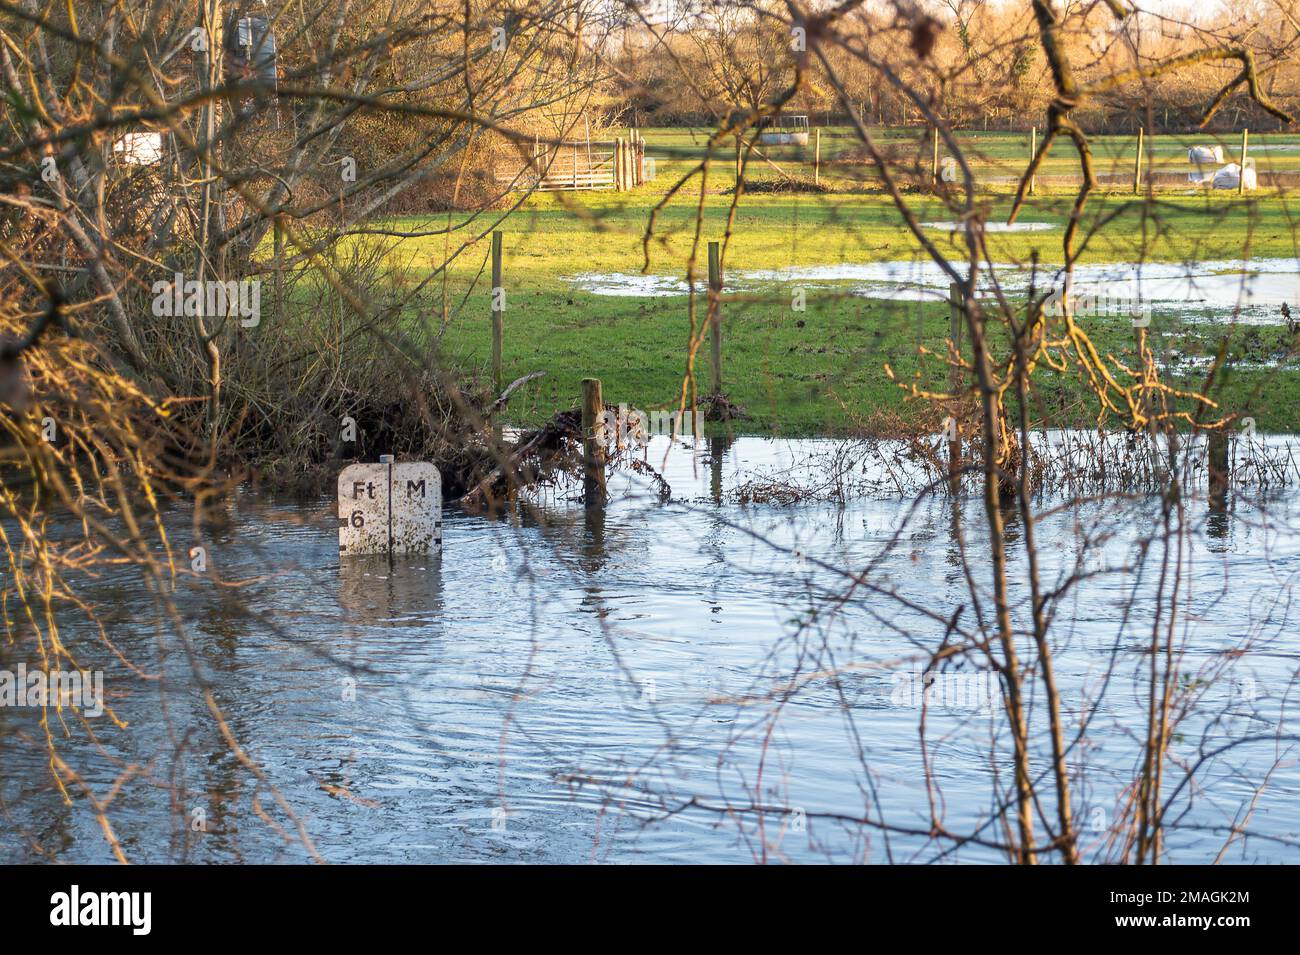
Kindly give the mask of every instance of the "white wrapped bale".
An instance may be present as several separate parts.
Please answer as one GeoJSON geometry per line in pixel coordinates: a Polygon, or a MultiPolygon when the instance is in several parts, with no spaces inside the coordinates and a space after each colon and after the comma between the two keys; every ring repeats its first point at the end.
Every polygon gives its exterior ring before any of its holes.
{"type": "MultiPolygon", "coordinates": [[[[1212,184],[1215,189],[1235,190],[1242,186],[1243,170],[1237,163],[1230,163],[1217,171],[1214,175],[1212,184]]],[[[1247,165],[1244,171],[1244,190],[1253,192],[1257,187],[1257,181],[1256,172],[1253,165],[1247,165]]]]}

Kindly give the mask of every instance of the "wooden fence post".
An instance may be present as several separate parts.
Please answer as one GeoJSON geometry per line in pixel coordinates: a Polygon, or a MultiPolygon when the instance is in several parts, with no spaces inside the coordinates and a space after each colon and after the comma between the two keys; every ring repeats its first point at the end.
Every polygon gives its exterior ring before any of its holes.
{"type": "Polygon", "coordinates": [[[582,380],[582,403],[581,422],[583,442],[584,480],[584,503],[587,509],[603,507],[607,498],[605,478],[605,454],[603,428],[603,418],[604,406],[600,379],[586,378],[582,380]]]}
{"type": "Polygon", "coordinates": [[[283,233],[280,218],[277,214],[274,224],[273,251],[275,263],[274,290],[276,321],[283,321],[283,285],[282,281],[283,233]]]}
{"type": "MultiPolygon", "coordinates": [[[[336,327],[340,326],[342,320],[341,305],[341,298],[336,289],[331,296],[333,321],[336,327]]],[[[340,229],[346,229],[346,223],[344,203],[344,183],[340,181],[338,206],[340,229]]],[[[332,251],[331,266],[338,275],[337,255],[332,251]]]]}
{"type": "Polygon", "coordinates": [[[719,436],[707,437],[707,444],[710,461],[710,494],[712,501],[716,504],[721,504],[723,499],[722,465],[730,442],[728,438],[719,436]]]}
{"type": "Polygon", "coordinates": [[[820,127],[815,132],[814,169],[814,181],[815,185],[819,185],[820,153],[820,127]]]}
{"type": "Polygon", "coordinates": [[[1134,167],[1132,191],[1135,195],[1140,191],[1141,172],[1141,166],[1144,149],[1144,127],[1139,126],[1138,134],[1137,147],[1134,163],[1134,167]]]}
{"type": "Polygon", "coordinates": [[[1209,504],[1212,511],[1221,512],[1226,510],[1227,498],[1230,480],[1229,455],[1229,441],[1227,432],[1220,428],[1209,432],[1207,439],[1207,467],[1209,478],[1209,504]]]}
{"type": "MultiPolygon", "coordinates": [[[[950,412],[950,428],[948,439],[950,484],[954,495],[960,491],[960,473],[962,465],[962,452],[961,439],[957,423],[955,406],[950,412]]],[[[954,282],[949,288],[950,338],[959,357],[961,353],[963,322],[962,295],[961,286],[954,282]]],[[[950,368],[949,381],[949,393],[955,396],[961,385],[961,370],[955,365],[950,368]]]]}
{"type": "Polygon", "coordinates": [[[937,186],[939,179],[939,131],[936,124],[932,130],[932,143],[931,182],[932,186],[937,186]]]}
{"type": "MultiPolygon", "coordinates": [[[[1029,152],[1031,164],[1036,153],[1037,134],[1036,136],[1036,126],[1032,126],[1031,130],[1030,150],[1029,152]]],[[[1029,184],[1029,194],[1032,195],[1036,193],[1036,176],[1031,176],[1029,184]]]]}
{"type": "Polygon", "coordinates": [[[491,254],[492,262],[491,317],[492,323],[492,362],[493,378],[497,394],[500,394],[503,387],[503,374],[502,370],[504,291],[502,283],[502,233],[495,230],[492,234],[491,254]]]}
{"type": "Polygon", "coordinates": [[[1244,194],[1245,188],[1245,173],[1248,148],[1248,129],[1243,127],[1242,136],[1240,161],[1239,190],[1239,195],[1244,194]]]}
{"type": "Polygon", "coordinates": [[[710,321],[712,366],[711,389],[713,395],[722,395],[722,342],[721,313],[722,275],[720,263],[720,247],[718,242],[710,242],[708,246],[709,289],[708,304],[708,316],[710,321]]]}

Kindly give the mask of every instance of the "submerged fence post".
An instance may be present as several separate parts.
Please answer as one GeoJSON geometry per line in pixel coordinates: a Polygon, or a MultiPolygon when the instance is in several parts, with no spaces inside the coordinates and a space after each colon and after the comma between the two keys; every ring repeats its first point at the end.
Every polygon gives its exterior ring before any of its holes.
{"type": "Polygon", "coordinates": [[[493,231],[492,236],[491,252],[492,264],[491,315],[492,327],[492,362],[493,380],[498,395],[501,391],[503,386],[503,374],[502,369],[504,293],[502,282],[502,231],[493,231]]]}
{"type": "Polygon", "coordinates": [[[1207,466],[1209,478],[1209,504],[1212,511],[1221,512],[1225,510],[1230,480],[1229,457],[1229,442],[1227,432],[1221,429],[1216,429],[1208,433],[1207,466]]]}
{"type": "Polygon", "coordinates": [[[730,439],[720,436],[715,436],[707,438],[707,443],[710,461],[710,494],[712,501],[716,504],[721,504],[723,499],[722,466],[725,453],[730,444],[730,439]]]}
{"type": "Polygon", "coordinates": [[[722,349],[721,306],[722,276],[720,262],[720,247],[718,242],[710,242],[708,246],[709,289],[708,304],[708,317],[710,322],[712,367],[711,390],[713,395],[720,395],[722,391],[722,349]]]}
{"type": "MultiPolygon", "coordinates": [[[[948,428],[949,471],[951,488],[954,494],[960,490],[960,474],[962,463],[961,439],[954,406],[951,412],[948,428]]],[[[963,316],[961,287],[958,283],[952,282],[949,288],[950,337],[957,355],[960,356],[962,341],[962,322],[963,316]]],[[[949,384],[949,393],[956,396],[961,384],[961,372],[958,366],[954,365],[950,367],[949,384]]]]}
{"type": "Polygon", "coordinates": [[[1245,173],[1248,148],[1248,129],[1243,127],[1241,145],[1239,183],[1239,195],[1244,194],[1245,188],[1245,173]]]}
{"type": "Polygon", "coordinates": [[[588,509],[601,507],[605,504],[607,496],[605,483],[602,386],[599,379],[585,378],[582,382],[582,398],[581,421],[583,444],[584,482],[584,503],[588,509]]]}
{"type": "Polygon", "coordinates": [[[1139,126],[1138,133],[1137,147],[1134,164],[1132,191],[1135,195],[1140,191],[1141,169],[1144,147],[1144,127],[1139,126]]]}

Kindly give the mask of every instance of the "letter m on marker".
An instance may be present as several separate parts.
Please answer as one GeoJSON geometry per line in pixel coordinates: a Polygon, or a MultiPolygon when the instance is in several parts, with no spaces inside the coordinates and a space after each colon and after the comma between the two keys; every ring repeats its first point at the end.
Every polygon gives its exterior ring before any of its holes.
{"type": "Polygon", "coordinates": [[[426,497],[426,488],[425,479],[417,481],[407,480],[406,493],[408,497],[412,496],[414,492],[418,491],[421,498],[426,497]]]}

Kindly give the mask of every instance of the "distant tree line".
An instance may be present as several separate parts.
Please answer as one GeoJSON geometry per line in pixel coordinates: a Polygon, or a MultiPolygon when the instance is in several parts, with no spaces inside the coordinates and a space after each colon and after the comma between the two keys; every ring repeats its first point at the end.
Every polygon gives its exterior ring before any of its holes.
{"type": "MultiPolygon", "coordinates": [[[[834,24],[837,45],[826,52],[845,84],[849,102],[870,125],[922,124],[917,108],[873,71],[852,68],[849,49],[860,45],[892,65],[903,80],[928,93],[934,110],[956,128],[1022,129],[1039,124],[1055,94],[1031,3],[988,3],[981,0],[943,0],[919,5],[926,11],[909,24],[901,23],[897,4],[864,3],[834,24]]],[[[625,123],[644,126],[712,126],[734,108],[752,108],[791,71],[805,37],[794,34],[785,2],[737,0],[733,2],[679,5],[666,18],[632,17],[624,28],[611,97],[625,123]]],[[[1236,5],[1205,14],[1190,10],[1132,14],[1119,24],[1102,2],[1071,18],[1060,41],[1083,82],[1229,40],[1252,48],[1258,58],[1274,63],[1260,80],[1268,97],[1288,109],[1300,93],[1300,69],[1293,58],[1296,15],[1294,0],[1236,5]]],[[[1073,115],[1092,132],[1175,131],[1197,129],[1206,107],[1233,74],[1235,63],[1200,63],[1144,82],[1121,84],[1077,109],[1073,115]]],[[[819,64],[810,63],[806,81],[785,109],[808,114],[815,124],[847,124],[847,107],[819,64]]],[[[1278,122],[1257,106],[1243,85],[1225,99],[1207,128],[1213,131],[1241,128],[1274,129],[1278,122]]],[[[806,29],[818,29],[815,16],[810,12],[806,29]]]]}

